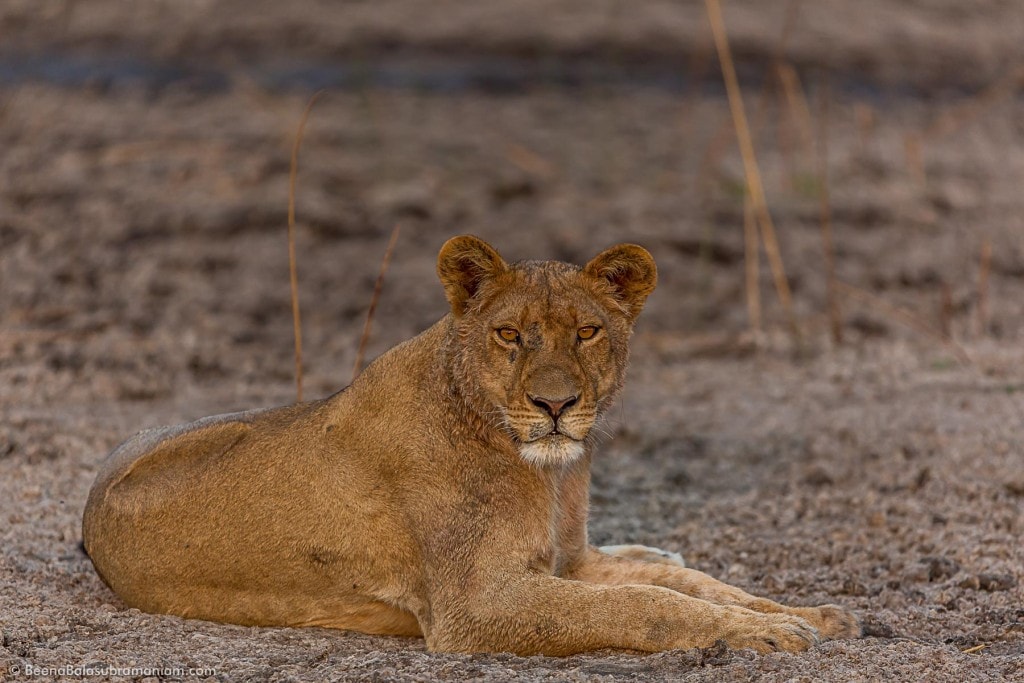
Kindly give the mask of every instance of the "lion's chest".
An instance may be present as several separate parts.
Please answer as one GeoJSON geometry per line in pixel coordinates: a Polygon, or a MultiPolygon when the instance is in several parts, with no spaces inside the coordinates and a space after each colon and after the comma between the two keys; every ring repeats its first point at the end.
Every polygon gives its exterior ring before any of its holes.
{"type": "Polygon", "coordinates": [[[491,561],[489,557],[496,547],[508,566],[526,566],[532,571],[549,575],[559,575],[585,544],[585,530],[578,515],[579,501],[567,500],[560,479],[550,476],[539,476],[537,472],[528,472],[521,477],[505,477],[503,486],[497,486],[493,481],[464,495],[451,513],[449,531],[455,544],[467,544],[476,547],[470,554],[485,562],[491,561]]]}
{"type": "Polygon", "coordinates": [[[580,518],[578,502],[565,500],[563,493],[559,490],[558,495],[551,497],[546,503],[543,519],[539,519],[531,538],[533,542],[529,555],[529,569],[559,577],[564,573],[565,568],[572,565],[586,547],[586,520],[580,518]]]}

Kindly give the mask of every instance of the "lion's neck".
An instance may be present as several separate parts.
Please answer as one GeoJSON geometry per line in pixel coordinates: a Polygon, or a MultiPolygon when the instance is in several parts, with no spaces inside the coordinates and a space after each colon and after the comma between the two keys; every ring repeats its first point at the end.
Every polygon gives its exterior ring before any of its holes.
{"type": "Polygon", "coordinates": [[[517,450],[511,438],[501,425],[500,418],[489,405],[478,396],[470,380],[458,367],[459,357],[453,318],[449,314],[434,327],[444,334],[439,340],[440,353],[436,354],[437,362],[430,381],[444,392],[443,403],[453,432],[483,443],[493,449],[512,453],[517,450]]]}

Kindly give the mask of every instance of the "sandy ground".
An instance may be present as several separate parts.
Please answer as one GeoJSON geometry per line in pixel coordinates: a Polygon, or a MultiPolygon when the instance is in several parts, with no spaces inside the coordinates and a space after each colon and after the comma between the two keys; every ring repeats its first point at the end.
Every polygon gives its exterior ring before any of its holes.
{"type": "MultiPolygon", "coordinates": [[[[629,84],[634,64],[692,64],[704,27],[697,3],[650,3],[631,13],[607,2],[600,23],[580,3],[547,3],[554,19],[540,25],[451,1],[446,22],[402,2],[332,11],[310,1],[242,14],[235,3],[137,3],[130,23],[119,0],[89,3],[9,2],[0,11],[3,68],[26,67],[26,55],[128,55],[129,60],[201,60],[227,83],[106,79],[63,85],[0,74],[0,370],[0,680],[22,680],[10,667],[75,665],[214,668],[218,679],[520,680],[1024,680],[1024,502],[1024,152],[1024,102],[1003,98],[923,141],[919,166],[907,154],[906,137],[966,110],[961,91],[990,84],[1017,61],[1023,30],[1013,3],[988,2],[967,17],[953,4],[809,3],[790,39],[795,63],[834,68],[828,114],[829,184],[839,277],[887,303],[843,296],[844,344],[828,341],[815,157],[794,117],[773,98],[754,120],[768,191],[804,337],[792,342],[764,271],[765,335],[759,351],[749,344],[743,289],[741,165],[732,145],[713,151],[728,110],[711,73],[693,71],[699,88],[629,84]],[[102,584],[79,548],[81,511],[99,461],[136,429],[292,401],[292,337],[284,235],[290,141],[309,90],[266,88],[254,63],[347,64],[353,53],[373,64],[403,50],[477,64],[496,54],[530,60],[534,43],[561,59],[596,58],[579,76],[626,65],[610,82],[540,83],[510,89],[369,87],[328,92],[313,111],[302,153],[297,207],[308,395],[326,395],[348,383],[378,264],[393,225],[403,227],[374,324],[370,357],[432,324],[446,310],[433,259],[447,236],[473,231],[509,257],[583,261],[612,243],[636,240],[654,252],[662,277],[635,336],[630,384],[615,414],[613,434],[595,464],[591,534],[596,543],[642,542],[682,552],[690,564],[753,592],[798,604],[840,602],[863,616],[866,638],[825,644],[805,654],[761,656],[718,649],[650,655],[599,653],[564,658],[431,655],[420,641],[311,630],[242,628],[127,610],[102,584]],[[979,256],[986,239],[993,245],[987,297],[979,296],[979,256]],[[921,325],[949,331],[970,357],[969,365],[921,325]]],[[[728,6],[750,80],[774,47],[784,8],[739,1],[728,6]]],[[[816,122],[817,71],[802,71],[816,122]]]]}

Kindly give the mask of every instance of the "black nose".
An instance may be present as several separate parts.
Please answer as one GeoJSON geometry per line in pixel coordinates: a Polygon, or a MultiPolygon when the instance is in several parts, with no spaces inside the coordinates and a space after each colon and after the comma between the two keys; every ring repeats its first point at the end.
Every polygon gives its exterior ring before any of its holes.
{"type": "Polygon", "coordinates": [[[533,404],[543,409],[553,418],[557,418],[564,410],[577,402],[578,396],[572,396],[560,399],[552,399],[535,396],[528,396],[533,404]]]}

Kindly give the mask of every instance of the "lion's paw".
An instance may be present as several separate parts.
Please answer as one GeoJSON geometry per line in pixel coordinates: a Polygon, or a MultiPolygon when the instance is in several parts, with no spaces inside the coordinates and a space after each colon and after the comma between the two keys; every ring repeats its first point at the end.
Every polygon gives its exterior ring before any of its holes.
{"type": "Polygon", "coordinates": [[[830,604],[816,607],[798,608],[792,608],[791,613],[803,618],[812,624],[818,631],[823,639],[833,639],[856,638],[861,637],[861,627],[858,619],[852,612],[838,605],[830,604]]]}
{"type": "Polygon", "coordinates": [[[684,558],[678,553],[653,547],[635,544],[623,545],[603,546],[598,549],[603,553],[628,559],[657,564],[664,564],[682,567],[686,566],[684,558]]]}
{"type": "Polygon", "coordinates": [[[746,618],[732,628],[725,639],[729,646],[736,649],[750,648],[762,653],[779,651],[792,652],[803,652],[820,641],[817,629],[805,619],[788,614],[776,613],[774,614],[759,614],[746,618]]]}

